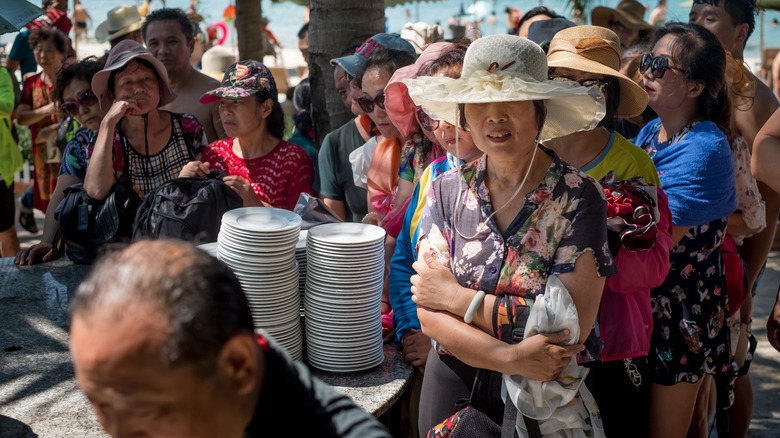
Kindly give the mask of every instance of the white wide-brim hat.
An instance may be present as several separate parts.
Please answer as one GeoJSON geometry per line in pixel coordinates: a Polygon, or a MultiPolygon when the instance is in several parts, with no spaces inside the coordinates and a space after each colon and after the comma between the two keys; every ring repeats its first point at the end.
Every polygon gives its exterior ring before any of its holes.
{"type": "Polygon", "coordinates": [[[443,77],[421,77],[404,81],[414,102],[438,119],[460,126],[458,104],[545,100],[547,114],[540,138],[546,140],[565,136],[575,132],[594,129],[605,114],[604,96],[597,87],[584,87],[575,82],[555,82],[548,80],[548,67],[545,53],[537,44],[525,38],[511,35],[500,34],[480,38],[470,45],[465,55],[462,73],[459,79],[443,77]]]}

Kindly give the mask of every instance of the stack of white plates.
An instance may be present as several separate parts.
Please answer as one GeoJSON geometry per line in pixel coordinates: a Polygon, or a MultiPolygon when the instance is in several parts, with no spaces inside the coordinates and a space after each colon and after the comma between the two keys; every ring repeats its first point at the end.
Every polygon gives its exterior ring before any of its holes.
{"type": "Polygon", "coordinates": [[[384,230],[376,226],[352,223],[334,223],[316,226],[309,230],[306,249],[308,267],[304,299],[307,354],[309,364],[321,370],[336,372],[350,372],[368,369],[378,365],[384,361],[381,319],[381,297],[384,274],[384,230]]]}
{"type": "MultiPolygon", "coordinates": [[[[303,298],[305,290],[306,275],[308,266],[307,260],[306,249],[308,230],[302,230],[299,235],[299,239],[295,249],[295,258],[298,265],[299,275],[299,289],[301,297],[301,306],[303,306],[303,298]]],[[[303,307],[301,307],[301,311],[303,311],[303,307]]]]}
{"type": "Polygon", "coordinates": [[[297,214],[286,210],[261,207],[250,207],[232,210],[224,214],[217,244],[217,257],[228,265],[238,278],[245,293],[257,328],[262,328],[285,348],[290,356],[296,360],[302,359],[302,334],[300,328],[300,308],[299,273],[295,261],[295,248],[299,238],[301,219],[297,214]]]}

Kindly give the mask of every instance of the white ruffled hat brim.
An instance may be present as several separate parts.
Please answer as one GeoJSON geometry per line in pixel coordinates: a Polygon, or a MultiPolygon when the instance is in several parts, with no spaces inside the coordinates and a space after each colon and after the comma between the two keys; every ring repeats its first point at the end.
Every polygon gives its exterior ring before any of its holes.
{"type": "Polygon", "coordinates": [[[435,117],[460,127],[457,109],[459,104],[545,100],[547,114],[540,138],[544,140],[561,137],[580,131],[593,130],[606,113],[603,93],[596,87],[584,87],[574,82],[539,81],[529,76],[513,76],[500,71],[495,72],[483,71],[473,72],[470,76],[457,79],[445,77],[421,77],[403,80],[414,102],[435,117]]]}

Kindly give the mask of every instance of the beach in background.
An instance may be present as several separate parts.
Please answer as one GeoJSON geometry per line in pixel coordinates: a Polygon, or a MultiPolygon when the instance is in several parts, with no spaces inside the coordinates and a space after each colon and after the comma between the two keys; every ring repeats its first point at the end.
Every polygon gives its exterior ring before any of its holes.
{"type": "MultiPolygon", "coordinates": [[[[385,9],[388,32],[399,32],[406,22],[424,21],[430,24],[439,23],[445,28],[445,37],[451,36],[445,23],[462,10],[466,11],[475,3],[471,0],[445,0],[440,2],[411,1],[405,4],[385,9]]],[[[302,58],[294,54],[297,49],[297,33],[304,21],[304,7],[291,2],[274,2],[262,0],[263,15],[270,19],[269,27],[284,48],[281,59],[287,67],[292,68],[303,63],[302,58]]],[[[479,2],[481,11],[495,12],[495,21],[485,20],[480,26],[481,34],[486,35],[506,32],[506,20],[504,10],[510,6],[526,11],[541,4],[549,7],[564,15],[569,15],[569,0],[488,0],[479,2]]],[[[88,24],[88,34],[91,38],[79,44],[79,56],[104,53],[108,45],[97,44],[92,37],[97,26],[105,20],[106,14],[110,9],[123,4],[140,4],[140,0],[80,0],[93,18],[88,24]]],[[[196,11],[205,18],[200,27],[216,22],[224,22],[222,15],[231,0],[197,0],[196,11]]],[[[764,42],[766,47],[780,47],[780,26],[771,26],[772,19],[780,20],[780,12],[768,11],[764,17],[764,42]]],[[[756,17],[756,30],[747,43],[745,57],[748,64],[754,71],[760,61],[759,41],[760,17],[756,17]]],[[[667,20],[687,21],[691,1],[670,0],[667,10],[667,20]]],[[[166,0],[166,6],[187,10],[191,0],[166,0]]],[[[235,43],[236,33],[231,23],[227,23],[229,30],[227,43],[235,43]]],[[[615,7],[619,0],[600,1],[596,0],[591,7],[602,5],[615,7]]],[[[646,19],[650,11],[657,6],[657,0],[641,0],[648,8],[646,19]]],[[[15,34],[5,34],[0,39],[11,44],[15,34]]],[[[151,9],[162,7],[162,0],[152,0],[151,9]]]]}

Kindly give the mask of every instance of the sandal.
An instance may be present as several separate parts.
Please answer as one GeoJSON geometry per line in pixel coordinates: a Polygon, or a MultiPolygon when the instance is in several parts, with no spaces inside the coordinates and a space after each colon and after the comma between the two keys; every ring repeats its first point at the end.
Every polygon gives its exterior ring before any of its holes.
{"type": "Polygon", "coordinates": [[[39,232],[37,225],[35,221],[34,214],[31,212],[25,212],[20,212],[19,223],[24,229],[33,234],[39,232]]]}

